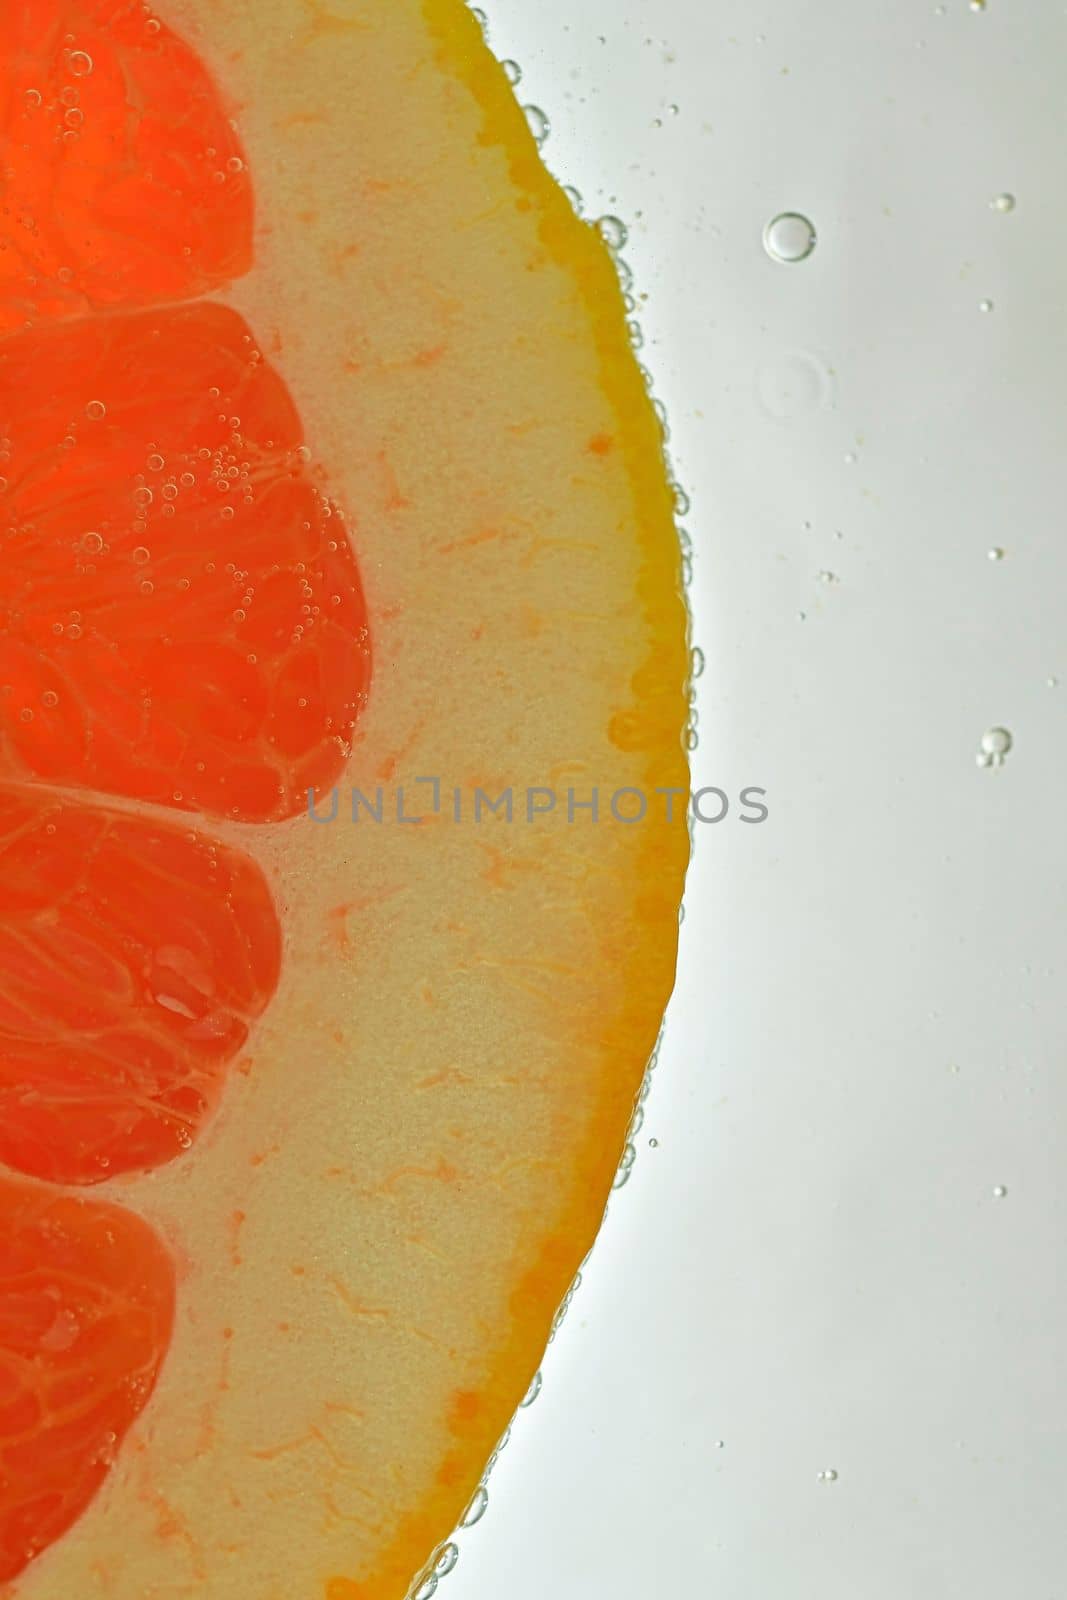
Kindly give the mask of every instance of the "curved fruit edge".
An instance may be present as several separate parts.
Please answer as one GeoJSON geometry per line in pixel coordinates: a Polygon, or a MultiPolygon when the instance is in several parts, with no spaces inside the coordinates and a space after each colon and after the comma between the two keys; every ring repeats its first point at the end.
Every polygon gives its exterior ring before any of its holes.
{"type": "MultiPolygon", "coordinates": [[[[455,1442],[438,1469],[436,1489],[419,1511],[405,1516],[374,1574],[360,1581],[336,1576],[326,1584],[326,1600],[400,1600],[427,1579],[440,1546],[456,1528],[474,1490],[470,1463],[489,1461],[514,1410],[514,1395],[534,1377],[528,1352],[544,1350],[560,1307],[600,1229],[625,1133],[651,1061],[674,980],[680,903],[690,851],[690,830],[683,814],[668,828],[645,829],[635,871],[635,907],[645,934],[626,954],[626,1005],[605,1037],[604,1056],[614,1069],[603,1073],[599,1100],[560,1223],[512,1294],[510,1332],[489,1360],[491,1378],[480,1393],[454,1394],[450,1428],[455,1442]]],[[[540,216],[539,234],[549,256],[573,277],[587,311],[599,356],[601,386],[615,413],[618,441],[631,486],[644,562],[638,589],[651,648],[633,677],[634,703],[614,718],[609,736],[619,748],[645,755],[645,788],[671,787],[688,794],[689,768],[683,742],[689,714],[689,615],[681,577],[681,550],[659,423],[633,354],[615,265],[597,230],[577,217],[565,194],[546,168],[505,73],[487,46],[475,15],[455,0],[423,0],[423,12],[442,67],[469,91],[483,112],[482,143],[504,149],[515,188],[540,216]]]]}

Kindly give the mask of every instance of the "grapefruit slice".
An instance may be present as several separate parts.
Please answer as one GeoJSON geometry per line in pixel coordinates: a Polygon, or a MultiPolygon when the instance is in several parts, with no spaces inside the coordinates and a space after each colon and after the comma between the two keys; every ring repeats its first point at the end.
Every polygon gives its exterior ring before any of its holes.
{"type": "MultiPolygon", "coordinates": [[[[74,465],[59,497],[15,462],[13,538],[32,580],[5,598],[6,670],[19,712],[60,673],[72,726],[4,721],[4,772],[19,789],[93,788],[121,798],[167,850],[179,806],[207,814],[217,850],[257,864],[284,933],[280,978],[219,1111],[191,1150],[144,1176],[144,1151],[108,1187],[171,1243],[183,1270],[171,1341],[151,1403],[82,1518],[20,1573],[18,1600],[204,1596],[211,1600],[398,1600],[456,1523],[539,1361],[556,1307],[594,1238],[672,982],[685,861],[686,614],[660,429],[630,350],[616,274],[604,246],[546,174],[506,80],[461,0],[177,0],[150,31],[195,84],[222,84],[257,195],[254,270],[224,291],[230,310],[162,307],[242,270],[239,250],[196,244],[174,288],[146,268],[147,293],[84,291],[81,320],[47,328],[66,308],[41,297],[32,338],[69,341],[6,438],[38,425],[55,393],[74,465]],[[185,533],[197,558],[257,575],[252,609],[209,583],[201,614],[128,588],[129,569],[86,561],[72,546],[101,520],[133,565],[148,474],[217,426],[244,435],[246,412],[197,408],[211,381],[195,328],[228,316],[283,379],[293,410],[275,392],[229,466],[263,461],[263,513],[228,531],[192,493],[185,533]],[[190,395],[152,406],[156,385],[182,381],[185,342],[147,388],[132,358],[110,402],[75,385],[99,339],[110,371],[118,341],[181,325],[189,330],[190,395]],[[303,606],[340,593],[348,622],[294,640],[290,579],[320,563],[303,606]],[[97,653],[66,654],[66,606],[89,618],[97,653]],[[251,677],[236,658],[258,616],[261,634],[251,677]],[[287,503],[314,490],[316,513],[298,517],[299,552],[287,503]],[[119,426],[81,451],[82,417],[119,426]],[[293,816],[300,783],[320,791],[315,815],[293,816]],[[377,664],[366,710],[366,646],[363,604],[377,664]],[[129,717],[147,673],[150,722],[129,717]],[[107,325],[88,315],[114,304],[134,308],[107,325]],[[184,421],[163,448],[160,429],[176,406],[184,421]]],[[[216,161],[218,116],[200,101],[201,126],[161,100],[190,173],[198,140],[216,161]]],[[[147,547],[167,595],[188,555],[159,514],[147,547]]],[[[138,972],[171,945],[155,893],[141,920],[138,972]]],[[[244,1027],[274,986],[267,966],[228,1012],[244,1027]]],[[[33,384],[31,333],[15,333],[2,350],[33,384]]],[[[122,128],[150,114],[154,151],[167,144],[139,91],[122,128]]],[[[44,1481],[56,1478],[55,1452],[43,1437],[34,1460],[44,1481]]],[[[131,10],[100,5],[92,17],[126,27],[131,10]]],[[[251,889],[226,925],[246,935],[251,889]]],[[[108,809],[99,795],[62,796],[63,804],[108,809]]],[[[33,449],[55,448],[57,413],[33,449]]]]}
{"type": "Polygon", "coordinates": [[[0,640],[0,763],[12,773],[252,821],[292,815],[306,805],[306,791],[339,778],[366,689],[370,657],[363,599],[343,521],[307,476],[302,428],[287,389],[234,310],[202,302],[158,311],[84,319],[26,332],[0,343],[0,419],[6,462],[0,485],[0,516],[6,516],[8,560],[0,571],[0,613],[8,623],[0,640]]]}
{"type": "Polygon", "coordinates": [[[47,1547],[77,1519],[97,1491],[127,1431],[148,1400],[169,1339],[173,1312],[173,1264],[144,1222],[114,1206],[99,1204],[0,1179],[0,1582],[22,1570],[28,1554],[47,1547]]]}
{"type": "Polygon", "coordinates": [[[94,308],[163,302],[203,293],[248,270],[252,251],[251,193],[240,144],[200,59],[137,0],[8,0],[3,8],[4,56],[0,71],[0,139],[3,148],[4,200],[0,212],[0,332],[45,319],[77,315],[94,308]]]}
{"type": "Polygon", "coordinates": [[[0,1164],[60,1184],[94,1184],[122,1172],[148,1170],[184,1154],[218,1103],[225,1069],[245,1046],[251,1025],[273,995],[279,975],[280,937],[275,908],[261,873],[248,858],[196,833],[96,807],[57,800],[39,791],[0,785],[0,1164]]]}

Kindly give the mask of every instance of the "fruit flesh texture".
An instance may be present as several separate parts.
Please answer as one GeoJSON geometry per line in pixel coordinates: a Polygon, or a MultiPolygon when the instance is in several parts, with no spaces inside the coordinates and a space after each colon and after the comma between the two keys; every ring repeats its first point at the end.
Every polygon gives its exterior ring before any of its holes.
{"type": "MultiPolygon", "coordinates": [[[[4,8],[5,190],[0,239],[0,501],[5,550],[0,579],[0,1165],[34,1179],[79,1186],[152,1170],[185,1154],[218,1105],[226,1072],[278,985],[282,936],[264,874],[243,850],[169,822],[111,809],[85,792],[255,823],[290,816],[343,766],[368,677],[363,598],[343,523],[306,472],[302,428],[287,391],[238,314],[218,304],[153,305],[211,287],[249,264],[252,199],[236,139],[197,57],[139,6],[27,0],[4,8]]],[[[154,1386],[171,1337],[173,1266],[152,1230],[122,1212],[0,1178],[0,1579],[10,1579],[65,1532],[95,1496],[154,1386]]]]}
{"type": "Polygon", "coordinates": [[[172,1346],[156,1392],[144,1453],[125,1452],[76,1534],[55,1544],[20,1580],[19,1600],[208,1596],[210,1600],[400,1600],[414,1572],[452,1528],[540,1358],[557,1304],[593,1239],[669,989],[688,840],[680,805],[639,828],[547,825],[356,828],[344,822],[347,784],[408,784],[408,810],[421,810],[417,776],[438,773],[444,786],[531,784],[684,787],[687,654],[677,546],[657,424],[626,339],[624,309],[607,253],[547,178],[509,87],[460,0],[374,0],[370,4],[182,0],[167,12],[234,97],[257,193],[256,270],[227,293],[281,369],[356,536],[375,634],[376,688],[355,732],[338,825],[226,830],[260,861],[284,914],[287,956],[277,996],[255,1031],[253,1072],[232,1080],[225,1113],[190,1155],[159,1170],[138,1199],[186,1263],[172,1346]]]}
{"type": "Polygon", "coordinates": [[[332,782],[343,766],[369,674],[365,609],[346,528],[308,474],[301,424],[284,384],[235,311],[208,302],[144,313],[101,315],[19,334],[0,343],[0,422],[6,458],[0,517],[6,519],[8,559],[0,573],[0,613],[8,623],[0,641],[0,767],[49,781],[257,823],[293,815],[306,805],[306,791],[332,782]]]}
{"type": "Polygon", "coordinates": [[[106,1475],[118,1445],[152,1389],[173,1321],[174,1273],[170,1257],[148,1226],[125,1210],[0,1178],[0,1582],[7,1582],[24,1567],[27,1556],[57,1539],[84,1510],[106,1475]]]}

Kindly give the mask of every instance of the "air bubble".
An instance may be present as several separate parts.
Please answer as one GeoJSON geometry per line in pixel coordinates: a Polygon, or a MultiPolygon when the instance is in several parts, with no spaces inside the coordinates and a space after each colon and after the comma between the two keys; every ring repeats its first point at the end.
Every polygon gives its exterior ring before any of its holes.
{"type": "Polygon", "coordinates": [[[582,216],[584,208],[584,200],[579,190],[574,185],[564,185],[562,191],[576,215],[582,216]]]}
{"type": "Polygon", "coordinates": [[[85,406],[85,414],[91,420],[101,420],[106,414],[106,406],[101,400],[92,400],[85,406]]]}
{"type": "Polygon", "coordinates": [[[673,492],[673,500],[675,513],[681,516],[687,515],[691,508],[691,503],[688,495],[681,486],[675,485],[673,492]]]}
{"type": "Polygon", "coordinates": [[[41,105],[42,101],[41,92],[34,88],[30,88],[25,91],[24,98],[28,107],[35,108],[41,105]]]}
{"type": "Polygon", "coordinates": [[[71,108],[66,111],[64,117],[64,121],[67,127],[73,129],[77,129],[81,127],[84,121],[84,114],[79,108],[71,108]]]}
{"type": "Polygon", "coordinates": [[[434,1570],[438,1578],[448,1575],[456,1566],[459,1556],[458,1546],[452,1541],[443,1546],[436,1560],[434,1570]]]}
{"type": "Polygon", "coordinates": [[[535,1374],[524,1397],[520,1403],[521,1408],[526,1408],[533,1404],[540,1394],[543,1383],[542,1373],[539,1369],[535,1374]]]}
{"type": "Polygon", "coordinates": [[[150,559],[150,552],[148,548],[143,546],[137,546],[132,552],[132,559],[136,564],[141,565],[147,563],[150,559]]]}
{"type": "Polygon", "coordinates": [[[487,1508],[488,1502],[488,1491],[484,1485],[479,1485],[461,1518],[459,1525],[463,1528],[470,1528],[480,1521],[487,1508]]]}
{"type": "Polygon", "coordinates": [[[999,562],[1003,560],[1005,555],[1005,551],[1003,547],[991,547],[987,553],[988,559],[992,562],[999,562]]]}
{"type": "Polygon", "coordinates": [[[839,1474],[837,1470],[833,1468],[829,1468],[822,1471],[817,1475],[820,1482],[832,1483],[838,1480],[839,1474]]]}
{"type": "Polygon", "coordinates": [[[690,659],[690,675],[693,680],[700,678],[704,673],[706,662],[703,651],[699,647],[695,647],[691,650],[690,659]]]}
{"type": "Polygon", "coordinates": [[[103,539],[99,533],[95,532],[87,532],[83,537],[81,542],[83,550],[87,553],[92,554],[96,554],[102,551],[104,543],[103,539]]]}
{"type": "Polygon", "coordinates": [[[1005,214],[1012,212],[1016,206],[1016,200],[1013,194],[1005,192],[997,195],[990,200],[989,204],[991,209],[998,213],[1005,214]]]}
{"type": "Polygon", "coordinates": [[[976,757],[977,766],[984,768],[997,768],[1002,766],[1013,745],[1013,735],[1004,727],[995,727],[988,730],[982,735],[979,752],[976,757]]]}
{"type": "Polygon", "coordinates": [[[244,162],[240,157],[232,156],[226,161],[226,167],[229,172],[234,174],[239,173],[244,169],[244,162]]]}
{"type": "Polygon", "coordinates": [[[627,226],[616,216],[610,214],[600,217],[596,224],[597,229],[608,248],[614,252],[620,251],[625,247],[629,236],[627,226]]]}
{"type": "Polygon", "coordinates": [[[72,75],[76,77],[86,77],[93,71],[93,61],[89,54],[80,50],[71,52],[68,62],[68,66],[72,75]]]}
{"type": "Polygon", "coordinates": [[[808,258],[815,249],[817,238],[814,226],[809,219],[798,213],[781,213],[771,220],[764,229],[763,241],[766,252],[774,260],[787,264],[795,264],[808,258]]]}
{"type": "Polygon", "coordinates": [[[507,79],[511,85],[516,86],[521,82],[522,76],[522,70],[518,63],[510,59],[506,59],[501,62],[502,68],[507,79]]]}
{"type": "Polygon", "coordinates": [[[978,308],[981,313],[986,314],[993,312],[994,308],[994,303],[992,299],[986,298],[979,302],[978,308]]]}
{"type": "Polygon", "coordinates": [[[1007,1187],[1001,1184],[997,1184],[993,1189],[993,1196],[996,1198],[1001,1199],[1006,1197],[1008,1193],[1007,1187]]]}
{"type": "Polygon", "coordinates": [[[151,580],[145,580],[140,583],[140,592],[145,595],[149,595],[154,592],[154,585],[151,580]]]}
{"type": "Polygon", "coordinates": [[[551,131],[551,125],[549,119],[544,111],[536,105],[528,105],[523,108],[526,121],[535,142],[539,148],[546,142],[551,131]]]}

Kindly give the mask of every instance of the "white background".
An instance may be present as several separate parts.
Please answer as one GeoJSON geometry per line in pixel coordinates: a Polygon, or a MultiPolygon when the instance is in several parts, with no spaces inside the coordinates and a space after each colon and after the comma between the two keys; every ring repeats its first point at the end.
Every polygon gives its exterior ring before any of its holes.
{"type": "Polygon", "coordinates": [[[520,95],[552,118],[545,159],[588,203],[627,221],[648,365],[668,412],[677,473],[692,497],[695,634],[705,653],[696,781],[769,790],[770,821],[700,828],[676,996],[630,1183],[616,1195],[584,1282],[546,1362],[543,1395],[520,1419],[491,1479],[488,1514],[464,1535],[447,1600],[631,1600],[693,1594],[736,1600],[1063,1600],[1067,1590],[1064,1357],[1067,1340],[1067,1084],[1064,1073],[1065,764],[1067,543],[1063,526],[1067,361],[1067,14],[1052,0],[868,4],[831,0],[488,0],[491,44],[524,67],[520,95]],[[819,236],[809,261],[784,267],[762,250],[763,224],[783,209],[807,213],[819,236]],[[1015,739],[1001,771],[975,765],[982,733],[1001,724],[1015,739]],[[1018,199],[1010,214],[989,207],[1004,190],[1018,199]]]}

